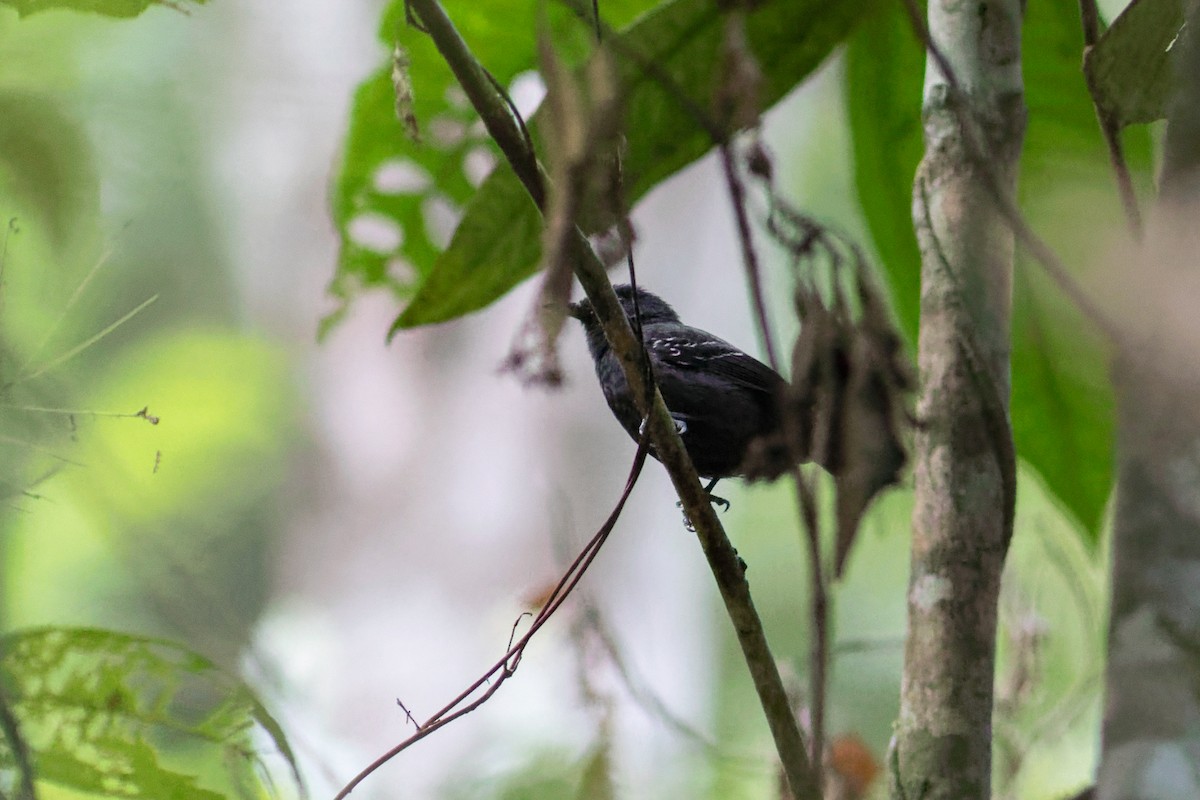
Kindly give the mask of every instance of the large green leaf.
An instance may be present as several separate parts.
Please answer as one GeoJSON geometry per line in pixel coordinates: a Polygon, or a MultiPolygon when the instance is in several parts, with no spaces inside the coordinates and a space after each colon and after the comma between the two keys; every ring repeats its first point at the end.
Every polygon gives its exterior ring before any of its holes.
{"type": "MultiPolygon", "coordinates": [[[[86,628],[46,628],[9,635],[0,640],[0,675],[38,778],[81,792],[124,798],[220,800],[231,795],[266,797],[258,735],[271,743],[296,777],[296,762],[279,727],[244,684],[195,654],[169,642],[86,628]],[[192,764],[220,765],[206,783],[225,784],[224,790],[204,787],[193,770],[175,763],[186,752],[192,764]]],[[[14,768],[12,751],[0,744],[0,775],[14,768]]]]}
{"type": "MultiPolygon", "coordinates": [[[[482,187],[448,249],[433,267],[438,280],[425,284],[396,322],[396,327],[411,327],[446,320],[485,306],[533,272],[538,264],[540,223],[530,202],[514,195],[506,164],[482,187]],[[494,226],[476,219],[498,211],[515,222],[492,236],[494,226]],[[462,287],[452,295],[441,290],[444,286],[462,287]]],[[[710,136],[671,91],[645,74],[644,68],[619,55],[616,79],[626,103],[627,152],[623,162],[626,196],[633,203],[666,177],[705,154],[713,145],[710,136]]],[[[769,107],[813,71],[853,27],[870,1],[829,3],[816,0],[764,2],[747,17],[747,33],[750,45],[765,71],[762,101],[769,107]]],[[[706,0],[677,0],[663,4],[624,33],[625,45],[670,75],[678,89],[701,108],[708,108],[718,85],[724,20],[716,5],[706,0]]]]}
{"type": "MultiPolygon", "coordinates": [[[[1033,262],[1021,254],[1014,289],[1012,376],[1012,419],[1020,457],[1040,473],[1049,488],[1093,536],[1097,533],[1112,481],[1112,397],[1105,354],[1095,332],[1033,262]]],[[[1020,177],[1022,209],[1086,284],[1086,266],[1099,260],[1123,221],[1104,146],[1080,68],[1081,56],[1078,10],[1069,4],[1030,4],[1024,29],[1023,60],[1029,117],[1020,177]]],[[[911,230],[910,184],[920,157],[920,104],[924,58],[898,3],[863,26],[849,47],[846,94],[854,140],[856,182],[864,214],[894,292],[897,311],[910,337],[915,335],[919,306],[920,257],[911,230]]],[[[1150,162],[1149,133],[1134,129],[1125,134],[1126,151],[1139,182],[1148,182],[1150,162]]]]}
{"type": "Polygon", "coordinates": [[[20,16],[26,16],[41,11],[53,9],[62,9],[98,13],[106,16],[126,18],[137,16],[152,5],[178,7],[190,4],[203,4],[208,0],[0,0],[0,2],[15,8],[20,16]]]}
{"type": "MultiPolygon", "coordinates": [[[[459,176],[463,154],[480,145],[459,143],[454,149],[420,155],[425,172],[453,204],[470,202],[447,250],[436,257],[420,215],[429,194],[422,192],[377,199],[370,182],[381,162],[383,148],[414,161],[418,150],[401,142],[391,94],[381,88],[368,109],[365,85],[356,104],[344,169],[335,197],[335,217],[343,236],[343,254],[334,293],[347,298],[354,284],[389,285],[415,297],[396,324],[408,327],[449,319],[487,305],[536,269],[540,250],[538,213],[518,189],[507,165],[496,170],[475,194],[459,176]],[[371,250],[356,243],[349,225],[357,215],[379,212],[404,238],[396,247],[371,250]],[[365,134],[368,115],[377,126],[386,122],[390,135],[375,134],[370,145],[380,151],[361,159],[358,132],[365,134]]],[[[764,103],[773,104],[806,77],[851,30],[872,0],[830,3],[819,0],[776,0],[760,4],[748,17],[748,38],[765,71],[764,103]]],[[[656,184],[705,153],[713,143],[681,103],[628,59],[617,57],[617,79],[624,92],[628,149],[624,164],[627,197],[634,202],[656,184]]],[[[663,68],[692,102],[708,109],[717,79],[724,19],[712,0],[669,0],[623,29],[626,45],[663,68]]],[[[503,16],[507,36],[501,49],[481,35],[471,35],[477,14],[496,16],[494,3],[485,10],[457,10],[447,3],[450,14],[483,63],[504,83],[516,72],[536,65],[533,14],[516,10],[503,16]]],[[[416,116],[426,121],[448,113],[444,97],[453,95],[448,71],[424,38],[405,34],[412,65],[416,116]],[[443,82],[423,89],[425,70],[446,76],[443,82]]],[[[568,63],[578,64],[587,51],[576,34],[555,33],[555,41],[568,63]]],[[[620,28],[632,19],[635,3],[624,9],[609,2],[601,5],[609,23],[620,28]]],[[[382,71],[373,81],[387,81],[382,71]]]]}
{"type": "Polygon", "coordinates": [[[915,342],[919,315],[919,256],[910,209],[914,174],[923,149],[920,109],[924,55],[916,45],[900,2],[865,19],[846,51],[847,111],[852,135],[856,186],[859,202],[891,286],[893,304],[904,332],[915,342]]]}

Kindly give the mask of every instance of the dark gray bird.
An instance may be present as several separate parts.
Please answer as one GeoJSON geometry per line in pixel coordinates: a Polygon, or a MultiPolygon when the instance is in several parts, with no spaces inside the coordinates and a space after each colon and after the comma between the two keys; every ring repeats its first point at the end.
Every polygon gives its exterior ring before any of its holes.
{"type": "MultiPolygon", "coordinates": [[[[748,444],[757,437],[775,432],[780,426],[780,401],[787,382],[773,369],[712,334],[683,324],[675,311],[661,298],[640,288],[637,292],[645,346],[656,381],[698,473],[711,481],[706,488],[710,493],[719,479],[741,475],[748,444]]],[[[613,354],[588,299],[570,305],[569,314],[582,322],[603,394],[614,415],[631,437],[638,440],[642,420],[617,357],[613,354]]],[[[621,285],[613,287],[631,326],[635,316],[632,286],[621,285]]]]}

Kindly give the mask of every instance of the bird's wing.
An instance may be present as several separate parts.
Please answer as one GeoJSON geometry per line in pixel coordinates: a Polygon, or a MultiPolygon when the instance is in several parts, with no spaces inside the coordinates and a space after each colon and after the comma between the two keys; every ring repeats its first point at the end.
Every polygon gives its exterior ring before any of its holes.
{"type": "Polygon", "coordinates": [[[668,335],[646,336],[646,344],[652,358],[676,369],[700,371],[727,380],[756,391],[773,392],[784,381],[773,369],[721,339],[693,328],[678,327],[668,335]]]}

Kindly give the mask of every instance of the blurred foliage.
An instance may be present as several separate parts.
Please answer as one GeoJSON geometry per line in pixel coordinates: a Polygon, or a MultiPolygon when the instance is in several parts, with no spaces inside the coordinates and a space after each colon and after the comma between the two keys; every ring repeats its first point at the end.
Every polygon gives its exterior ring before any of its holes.
{"type": "MultiPolygon", "coordinates": [[[[285,359],[275,347],[240,334],[186,328],[134,343],[114,359],[87,398],[99,408],[137,409],[148,402],[158,426],[102,419],[93,428],[86,414],[76,415],[84,439],[68,452],[73,462],[102,468],[69,469],[56,484],[55,503],[12,524],[8,566],[18,592],[29,586],[89,586],[89,595],[108,598],[104,603],[78,608],[72,594],[43,590],[14,603],[10,615],[14,624],[35,624],[67,617],[105,626],[138,619],[140,627],[162,634],[181,635],[222,661],[234,662],[267,595],[261,575],[267,570],[269,530],[277,515],[273,500],[284,478],[289,445],[297,426],[285,359]],[[110,586],[111,574],[130,575],[138,591],[130,598],[127,585],[110,586]],[[95,570],[99,558],[109,569],[95,570]]],[[[58,417],[65,433],[67,419],[58,417]]]]}
{"type": "Polygon", "coordinates": [[[19,218],[27,226],[34,223],[48,234],[52,247],[70,252],[81,237],[80,224],[94,223],[98,210],[98,186],[90,146],[77,121],[67,116],[51,98],[19,90],[0,91],[0,195],[16,202],[17,206],[4,209],[8,215],[5,220],[19,218]]]}
{"type": "Polygon", "coordinates": [[[157,5],[180,9],[190,4],[200,5],[208,0],[0,0],[4,4],[15,8],[22,17],[36,12],[54,9],[67,9],[77,11],[90,12],[113,17],[135,17],[153,5],[157,5]]]}
{"type": "MultiPolygon", "coordinates": [[[[897,711],[906,620],[904,604],[896,601],[906,592],[907,570],[892,568],[907,563],[912,499],[910,492],[893,492],[883,495],[866,515],[853,553],[831,609],[831,665],[827,707],[827,733],[832,739],[848,732],[863,740],[876,760],[883,761],[897,711]]],[[[810,705],[808,668],[810,651],[809,574],[796,516],[793,487],[783,482],[771,486],[755,485],[731,493],[732,509],[727,523],[742,558],[776,659],[783,665],[785,679],[803,720],[810,705]]],[[[731,757],[715,760],[712,784],[704,796],[713,800],[751,800],[768,796],[778,777],[766,725],[744,711],[757,701],[731,630],[719,630],[723,643],[716,682],[719,689],[714,738],[731,757]],[[758,764],[734,757],[746,750],[761,756],[758,764]]],[[[821,519],[825,545],[831,548],[836,528],[831,480],[820,481],[823,513],[821,519]]]]}
{"type": "MultiPolygon", "coordinates": [[[[0,224],[7,225],[0,271],[0,487],[7,507],[0,529],[2,626],[58,624],[123,625],[189,640],[191,647],[92,629],[63,628],[11,633],[0,651],[4,688],[45,780],[121,796],[200,797],[270,793],[255,763],[264,742],[295,767],[282,734],[245,686],[190,651],[199,649],[220,663],[237,663],[263,601],[277,499],[296,448],[298,408],[287,358],[277,346],[235,329],[221,234],[206,201],[197,133],[165,84],[138,101],[162,116],[120,121],[118,136],[137,157],[137,176],[97,157],[93,125],[73,96],[81,81],[78,49],[101,29],[62,13],[15,19],[50,7],[132,17],[153,5],[188,8],[172,0],[2,0],[0,21],[0,224]],[[145,203],[127,234],[108,237],[100,203],[101,184],[109,197],[145,203]],[[156,294],[162,301],[58,365],[54,363],[156,294]],[[170,203],[144,190],[167,174],[176,182],[170,203]]],[[[1111,481],[1111,401],[1103,349],[1035,264],[1022,264],[1015,287],[1013,421],[1025,466],[1011,586],[1004,610],[1000,682],[1013,690],[998,723],[1000,743],[1022,758],[1012,782],[1028,798],[1085,771],[1095,717],[1101,571],[1059,513],[1058,502],[1091,532],[1097,532],[1111,481]]],[[[465,314],[494,300],[538,267],[541,221],[524,191],[496,153],[431,40],[404,21],[403,0],[392,0],[384,15],[379,40],[404,48],[358,87],[331,202],[342,248],[332,291],[341,304],[326,329],[362,290],[385,286],[408,304],[398,324],[419,325],[465,314]],[[410,79],[422,143],[408,138],[396,113],[396,78],[410,79]]],[[[749,15],[748,38],[764,72],[763,103],[769,107],[815,71],[838,45],[848,41],[845,80],[859,203],[892,286],[895,312],[912,337],[918,316],[919,270],[908,189],[921,151],[920,100],[923,57],[895,3],[766,0],[749,15]]],[[[1120,228],[1119,207],[1082,77],[1077,12],[1070,4],[1030,4],[1024,52],[1030,120],[1021,185],[1025,211],[1070,264],[1098,261],[1109,243],[1097,231],[1120,228]]],[[[719,73],[723,19],[709,0],[612,0],[600,8],[627,47],[657,61],[678,85],[669,91],[615,49],[616,79],[627,91],[626,191],[630,203],[703,154],[712,143],[674,91],[707,114],[719,73]]],[[[830,732],[855,732],[881,759],[898,691],[905,549],[910,498],[897,493],[873,510],[838,596],[830,732]]],[[[536,89],[536,30],[545,24],[565,62],[579,70],[590,54],[592,31],[562,4],[447,1],[447,10],[482,63],[522,101],[536,89]]],[[[743,530],[771,532],[739,542],[780,658],[803,666],[809,647],[797,607],[805,574],[797,542],[775,534],[793,521],[785,488],[749,503],[743,530]]],[[[447,795],[520,798],[616,795],[614,755],[606,739],[582,756],[531,754],[524,765],[447,795]]],[[[765,754],[765,736],[741,662],[728,660],[716,685],[719,744],[765,754]]],[[[739,756],[712,759],[710,798],[760,797],[775,790],[773,765],[739,756]]],[[[1150,140],[1145,129],[1131,129],[1125,141],[1140,182],[1149,182],[1150,140]]],[[[1115,34],[1106,38],[1105,63],[1125,64],[1126,46],[1115,34]]]]}
{"type": "Polygon", "coordinates": [[[587,764],[557,750],[545,750],[529,754],[522,764],[506,769],[500,774],[465,778],[459,775],[449,785],[442,795],[449,800],[479,800],[486,797],[495,800],[563,800],[567,798],[582,797],[578,793],[587,764]]]}
{"type": "MultiPolygon", "coordinates": [[[[1074,526],[1034,472],[1023,469],[1015,535],[1004,574],[998,651],[996,732],[997,797],[1006,800],[1060,800],[1092,775],[1101,698],[1106,563],[1088,551],[1074,526]]],[[[906,623],[905,606],[896,600],[906,592],[912,493],[893,492],[883,496],[867,515],[845,577],[838,585],[831,626],[833,661],[829,691],[829,735],[860,738],[876,761],[884,763],[898,705],[906,623]]],[[[791,486],[753,486],[731,490],[730,522],[776,657],[791,670],[791,687],[803,715],[808,705],[809,626],[807,613],[808,577],[799,531],[791,539],[780,532],[796,530],[791,486]]],[[[714,737],[727,757],[714,759],[712,785],[703,796],[717,800],[751,800],[769,796],[775,777],[769,736],[761,720],[745,712],[757,701],[731,630],[723,626],[714,737]],[[761,755],[758,764],[738,757],[748,750],[761,755]]],[[[830,488],[825,481],[821,522],[828,544],[835,530],[830,488]]],[[[885,781],[877,778],[868,797],[886,797],[885,781]]]]}
{"type": "MultiPolygon", "coordinates": [[[[108,23],[98,17],[51,13],[20,21],[14,17],[53,7],[132,17],[150,2],[18,2],[0,14],[0,220],[0,450],[0,487],[6,512],[0,517],[0,624],[7,633],[0,646],[4,701],[17,722],[4,741],[24,740],[45,794],[82,793],[114,797],[262,797],[281,793],[261,755],[265,746],[277,753],[294,783],[296,765],[281,731],[244,684],[195,653],[198,648],[228,664],[236,664],[266,595],[267,548],[278,517],[274,500],[287,473],[287,454],[295,437],[297,405],[287,360],[279,347],[221,325],[215,317],[231,317],[224,262],[204,213],[177,214],[178,204],[154,202],[154,220],[136,219],[133,230],[109,238],[100,200],[103,185],[108,205],[125,200],[138,179],[182,176],[179,197],[203,197],[199,159],[166,157],[162,147],[139,148],[137,170],[98,157],[95,113],[114,109],[81,101],[79,88],[108,23]],[[187,639],[191,647],[68,623],[128,627],[187,639]],[[200,239],[194,248],[182,237],[160,238],[184,230],[200,239]],[[92,44],[89,63],[82,42],[92,44]]],[[[116,137],[123,145],[164,135],[164,128],[117,114],[116,137]]],[[[138,99],[170,110],[165,83],[138,99]]],[[[6,790],[15,767],[11,747],[0,754],[6,790]]]]}
{"type": "MultiPolygon", "coordinates": [[[[1111,487],[1113,463],[1113,404],[1106,350],[1100,336],[1031,259],[1021,253],[1014,288],[1011,414],[1019,456],[1034,468],[1095,542],[1111,487]]],[[[1124,223],[1095,113],[1080,70],[1081,51],[1078,9],[1062,4],[1034,4],[1028,10],[1022,53],[1029,115],[1020,178],[1022,205],[1032,223],[1085,283],[1091,266],[1101,262],[1124,223]]],[[[894,308],[914,343],[919,305],[920,258],[911,221],[911,184],[922,152],[920,104],[924,58],[901,7],[896,3],[863,26],[848,48],[846,92],[854,141],[856,179],[861,206],[892,287],[894,308]]],[[[1151,146],[1148,130],[1136,128],[1125,135],[1126,153],[1140,187],[1150,186],[1151,146]]]]}
{"type": "MultiPolygon", "coordinates": [[[[241,682],[195,654],[172,643],[84,628],[52,628],[13,633],[0,641],[0,676],[39,781],[114,798],[186,798],[213,800],[229,797],[260,797],[271,788],[270,769],[260,749],[265,742],[284,761],[298,786],[295,760],[278,725],[241,682]]],[[[0,747],[0,774],[14,770],[13,750],[0,747]]]]}
{"type": "MultiPolygon", "coordinates": [[[[451,72],[426,36],[409,25],[397,30],[403,3],[395,0],[386,18],[382,37],[389,42],[397,35],[407,54],[417,119],[432,129],[434,140],[420,147],[402,135],[387,67],[359,88],[334,201],[334,216],[343,240],[342,258],[332,291],[345,302],[358,287],[389,285],[411,301],[395,325],[409,327],[447,320],[488,305],[538,268],[541,225],[538,213],[508,165],[500,164],[475,192],[462,175],[462,158],[477,142],[454,141],[455,150],[445,155],[446,144],[437,140],[437,127],[450,117],[465,131],[477,131],[476,117],[453,86],[451,72]],[[440,197],[465,210],[448,246],[440,253],[429,235],[430,203],[440,197]],[[380,191],[396,175],[419,174],[416,188],[380,191]],[[379,241],[396,244],[372,249],[363,246],[362,225],[375,228],[379,241]],[[388,277],[402,258],[405,281],[388,277]]],[[[614,45],[615,80],[625,100],[625,129],[631,132],[623,158],[624,191],[628,202],[635,202],[662,180],[705,154],[713,142],[695,113],[708,114],[719,80],[725,18],[709,0],[673,0],[663,3],[602,3],[605,22],[620,31],[621,45],[614,45]],[[648,76],[644,62],[653,62],[674,85],[648,76]],[[627,25],[634,12],[654,9],[627,25]]],[[[760,99],[769,107],[811,73],[850,31],[873,0],[838,2],[778,0],[757,4],[747,15],[747,38],[764,68],[760,99]]],[[[505,86],[519,72],[536,67],[536,6],[514,3],[511,12],[497,14],[494,6],[447,4],[447,10],[481,63],[505,86]],[[502,18],[503,36],[487,36],[502,18]]],[[[591,31],[584,21],[565,19],[553,30],[559,55],[569,64],[580,63],[591,31]]],[[[538,117],[529,123],[537,142],[538,117]]]]}
{"type": "Polygon", "coordinates": [[[1090,781],[1095,767],[1095,733],[1100,726],[1107,616],[1106,580],[1108,569],[1106,557],[1096,558],[1068,522],[1043,483],[1027,470],[1021,477],[1025,488],[1017,520],[1023,535],[1015,536],[1007,559],[1001,596],[994,730],[997,797],[1007,800],[1065,797],[1090,781]]]}

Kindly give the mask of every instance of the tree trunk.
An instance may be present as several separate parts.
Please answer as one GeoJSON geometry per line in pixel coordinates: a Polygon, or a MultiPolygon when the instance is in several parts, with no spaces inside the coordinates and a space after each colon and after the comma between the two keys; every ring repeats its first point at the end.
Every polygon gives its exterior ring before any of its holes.
{"type": "Polygon", "coordinates": [[[908,606],[908,629],[900,711],[891,759],[892,797],[910,800],[975,800],[989,797],[991,781],[991,725],[997,608],[1001,573],[1010,533],[1013,481],[1007,403],[1009,392],[1009,332],[1014,241],[1012,231],[995,204],[996,191],[1013,197],[1026,117],[1020,63],[1021,0],[988,0],[968,4],[950,0],[930,0],[928,11],[930,38],[952,67],[953,80],[944,75],[933,53],[928,57],[923,104],[926,152],[915,181],[913,210],[922,256],[922,286],[919,355],[921,390],[915,464],[916,500],[908,606]]]}
{"type": "Polygon", "coordinates": [[[1193,4],[1186,26],[1176,42],[1178,84],[1174,102],[1169,112],[1159,202],[1151,219],[1143,259],[1129,269],[1144,294],[1131,293],[1130,339],[1138,345],[1124,349],[1116,370],[1118,414],[1117,486],[1114,525],[1112,595],[1102,756],[1096,795],[1099,800],[1193,800],[1200,797],[1200,431],[1197,302],[1200,298],[1200,274],[1196,263],[1200,237],[1200,23],[1193,4]]]}

